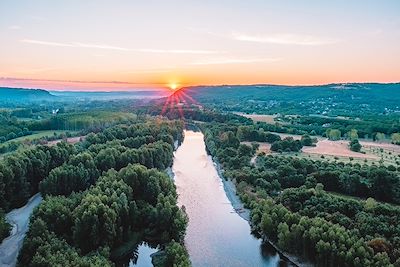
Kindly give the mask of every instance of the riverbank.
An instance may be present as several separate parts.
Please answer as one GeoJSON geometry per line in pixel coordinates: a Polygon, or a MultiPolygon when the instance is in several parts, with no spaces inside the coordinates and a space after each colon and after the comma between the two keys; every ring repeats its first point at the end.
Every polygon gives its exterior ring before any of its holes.
{"type": "MultiPolygon", "coordinates": [[[[236,189],[236,185],[230,179],[226,179],[223,174],[223,170],[219,163],[210,156],[209,156],[213,162],[215,166],[219,176],[223,184],[224,190],[236,213],[242,218],[250,223],[250,210],[244,207],[244,205],[237,193],[236,189]]],[[[274,243],[264,236],[263,239],[271,245],[280,255],[283,259],[298,267],[313,267],[314,265],[303,260],[296,256],[286,252],[277,247],[274,243]]]]}
{"type": "Polygon", "coordinates": [[[212,160],[220,178],[223,184],[224,190],[235,211],[240,217],[249,222],[250,222],[250,210],[244,207],[244,205],[240,199],[236,191],[236,187],[234,183],[230,179],[226,179],[223,174],[223,170],[220,165],[220,164],[215,161],[211,156],[209,156],[211,160],[212,160]]]}
{"type": "Polygon", "coordinates": [[[18,254],[22,246],[24,238],[29,227],[29,222],[30,216],[34,208],[39,205],[42,200],[41,194],[37,193],[29,199],[26,205],[20,208],[13,210],[6,215],[6,220],[13,226],[10,236],[3,240],[3,241],[0,245],[0,267],[12,267],[16,265],[18,254]]]}

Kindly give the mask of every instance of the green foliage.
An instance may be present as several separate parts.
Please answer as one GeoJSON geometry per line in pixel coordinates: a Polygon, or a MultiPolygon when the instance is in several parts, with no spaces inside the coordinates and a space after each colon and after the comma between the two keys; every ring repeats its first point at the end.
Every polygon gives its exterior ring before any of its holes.
{"type": "MultiPolygon", "coordinates": [[[[251,208],[251,227],[262,236],[272,241],[285,251],[302,256],[319,266],[390,266],[399,261],[400,233],[396,222],[400,221],[400,209],[396,206],[375,201],[372,197],[378,200],[400,204],[400,178],[396,168],[387,168],[383,166],[374,166],[336,162],[316,161],[291,157],[268,155],[258,155],[255,166],[248,164],[250,157],[242,157],[240,163],[235,161],[238,156],[240,147],[233,145],[227,146],[226,142],[221,142],[220,137],[238,126],[229,124],[221,125],[202,125],[208,150],[224,168],[224,174],[236,182],[238,191],[246,205],[251,208]],[[331,190],[341,194],[358,196],[369,199],[365,201],[331,194],[331,190]]],[[[243,128],[238,136],[243,139],[243,128]]],[[[352,143],[359,143],[356,138],[352,143]]]]}
{"type": "Polygon", "coordinates": [[[275,141],[271,146],[271,151],[280,152],[299,152],[301,149],[303,145],[301,141],[297,140],[294,140],[293,137],[287,137],[280,141],[275,141]]]}
{"type": "Polygon", "coordinates": [[[359,132],[355,129],[351,129],[351,131],[347,133],[348,138],[352,141],[355,140],[357,140],[359,138],[358,133],[359,132]]]}
{"type": "Polygon", "coordinates": [[[355,152],[360,152],[360,151],[362,147],[363,146],[359,143],[358,139],[352,139],[349,144],[350,150],[354,151],[355,152]]]}
{"type": "Polygon", "coordinates": [[[314,141],[307,133],[305,136],[304,134],[301,138],[301,142],[303,146],[313,146],[315,142],[314,141]]]}
{"type": "Polygon", "coordinates": [[[5,216],[5,215],[2,209],[0,209],[0,242],[9,235],[11,229],[11,225],[6,221],[5,216]]]}
{"type": "Polygon", "coordinates": [[[400,145],[400,133],[393,133],[391,137],[392,143],[395,144],[400,145]]]}
{"type": "Polygon", "coordinates": [[[189,261],[189,256],[184,246],[177,242],[173,241],[166,246],[165,251],[164,253],[160,255],[156,255],[154,259],[153,258],[153,263],[155,267],[187,267],[191,266],[190,259],[189,261]]]}
{"type": "Polygon", "coordinates": [[[334,140],[332,141],[340,140],[341,138],[341,131],[337,129],[328,129],[326,132],[326,136],[327,136],[329,140],[334,140]]]}
{"type": "Polygon", "coordinates": [[[68,160],[68,158],[76,152],[74,146],[62,142],[54,146],[50,147],[44,146],[40,146],[21,152],[14,153],[5,157],[0,162],[0,208],[6,210],[23,205],[33,194],[37,193],[39,184],[42,179],[48,175],[51,170],[59,166],[68,160]]]}
{"type": "MultiPolygon", "coordinates": [[[[41,262],[46,266],[58,265],[61,258],[67,266],[110,266],[110,251],[124,244],[132,233],[141,233],[142,240],[155,246],[168,244],[173,240],[183,242],[188,217],[177,205],[177,197],[173,181],[162,171],[172,163],[173,152],[172,145],[175,141],[182,141],[182,123],[163,121],[150,121],[129,126],[115,126],[96,134],[89,135],[83,143],[77,144],[80,153],[74,153],[54,167],[40,184],[40,189],[45,199],[34,212],[31,221],[31,226],[19,257],[19,266],[34,266],[41,262]]],[[[189,262],[187,254],[182,254],[178,243],[172,245],[168,256],[172,262],[177,264],[189,262]]]]}

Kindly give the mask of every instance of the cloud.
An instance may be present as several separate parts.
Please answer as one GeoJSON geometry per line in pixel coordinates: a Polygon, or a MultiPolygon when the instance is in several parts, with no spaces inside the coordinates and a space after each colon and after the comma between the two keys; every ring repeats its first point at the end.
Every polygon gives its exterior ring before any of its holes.
{"type": "Polygon", "coordinates": [[[213,54],[222,53],[221,51],[207,50],[178,50],[180,49],[174,50],[155,49],[134,49],[132,50],[140,52],[157,53],[163,53],[182,54],[213,54]]]}
{"type": "Polygon", "coordinates": [[[190,65],[208,65],[227,64],[246,64],[251,63],[270,62],[274,62],[279,61],[282,59],[280,58],[224,58],[226,59],[223,58],[219,59],[209,59],[197,61],[190,63],[190,65]]]}
{"type": "Polygon", "coordinates": [[[242,41],[262,43],[280,44],[291,45],[315,46],[333,44],[340,41],[336,39],[324,38],[310,35],[288,34],[281,34],[259,35],[251,35],[240,33],[234,32],[231,37],[235,40],[242,41]]]}
{"type": "Polygon", "coordinates": [[[63,47],[82,48],[101,49],[108,50],[129,51],[133,52],[154,53],[159,53],[182,54],[212,54],[223,53],[219,51],[209,50],[196,50],[174,49],[170,50],[162,49],[133,49],[122,47],[103,44],[84,43],[78,42],[63,43],[50,41],[45,41],[29,39],[22,39],[21,42],[26,43],[39,45],[54,46],[63,47]]]}
{"type": "Polygon", "coordinates": [[[169,72],[174,69],[176,69],[173,67],[166,67],[162,69],[152,69],[134,70],[128,71],[121,73],[124,74],[150,74],[161,73],[165,73],[169,72]]]}
{"type": "Polygon", "coordinates": [[[338,39],[326,38],[310,35],[294,34],[290,33],[255,35],[246,34],[238,32],[232,32],[231,34],[221,33],[214,32],[204,28],[187,27],[186,29],[190,31],[205,34],[216,37],[223,38],[232,39],[236,41],[243,41],[261,43],[279,44],[292,45],[315,46],[332,44],[340,42],[338,39]]]}
{"type": "Polygon", "coordinates": [[[65,47],[82,48],[88,48],[103,49],[114,50],[129,51],[129,49],[121,47],[107,45],[99,44],[92,44],[75,42],[67,43],[54,42],[50,41],[45,41],[28,39],[24,39],[20,42],[27,43],[40,45],[53,46],[65,47]]]}

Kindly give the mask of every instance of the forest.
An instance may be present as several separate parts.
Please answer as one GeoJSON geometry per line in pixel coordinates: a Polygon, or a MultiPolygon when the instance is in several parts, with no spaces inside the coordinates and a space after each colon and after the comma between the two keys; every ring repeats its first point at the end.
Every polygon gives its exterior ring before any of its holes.
{"type": "MultiPolygon", "coordinates": [[[[161,256],[161,266],[188,266],[190,262],[186,251],[182,244],[187,222],[186,214],[177,206],[175,186],[164,170],[172,164],[174,146],[182,141],[183,122],[158,119],[147,119],[130,124],[119,124],[89,135],[82,141],[74,145],[63,142],[53,146],[38,146],[4,157],[0,163],[1,208],[6,211],[24,204],[30,196],[38,192],[44,196],[44,200],[34,212],[32,216],[28,233],[18,260],[18,266],[114,266],[114,262],[119,261],[136,245],[145,242],[152,246],[161,246],[165,252],[161,256]]],[[[1,218],[0,229],[4,238],[10,227],[1,218]]]]}
{"type": "MultiPolygon", "coordinates": [[[[198,86],[190,87],[181,89],[187,96],[188,102],[196,102],[200,103],[207,108],[214,109],[224,112],[229,111],[263,114],[273,114],[277,113],[286,114],[301,115],[320,114],[330,116],[346,116],[355,117],[359,116],[396,115],[400,111],[398,104],[400,83],[394,83],[382,84],[374,83],[348,83],[344,84],[333,84],[309,86],[288,86],[261,84],[253,85],[198,86]]],[[[174,95],[181,95],[179,91],[174,95]]]]}
{"type": "MultiPolygon", "coordinates": [[[[25,204],[29,198],[39,192],[45,198],[32,214],[30,226],[18,258],[18,266],[124,266],[135,256],[131,253],[143,242],[162,251],[152,258],[154,266],[191,266],[190,259],[183,242],[189,218],[183,208],[178,207],[176,188],[166,171],[172,164],[174,151],[183,141],[183,130],[194,125],[203,132],[207,151],[223,169],[223,178],[232,180],[243,203],[251,211],[250,222],[252,231],[266,242],[272,242],[281,250],[320,267],[339,266],[387,266],[400,267],[400,230],[398,223],[400,216],[400,168],[394,163],[358,161],[338,159],[310,158],[299,156],[304,148],[316,146],[322,137],[333,141],[348,140],[348,149],[359,154],[365,153],[358,139],[398,144],[400,128],[394,104],[385,97],[386,112],[380,113],[382,106],[375,100],[361,112],[343,112],[344,108],[353,110],[365,100],[366,95],[357,88],[347,89],[343,92],[329,87],[327,92],[315,87],[295,92],[302,101],[286,104],[287,98],[295,88],[288,88],[275,100],[258,100],[247,106],[236,98],[221,97],[219,106],[208,99],[210,92],[193,97],[203,101],[202,106],[196,102],[183,105],[176,103],[166,106],[171,98],[146,101],[126,100],[92,101],[61,102],[39,99],[38,106],[5,102],[0,114],[1,125],[0,164],[0,238],[4,239],[10,234],[11,226],[5,219],[6,213],[25,204]],[[268,112],[290,113],[300,107],[305,109],[296,116],[279,116],[275,123],[257,121],[229,111],[255,112],[259,106],[269,107],[268,112]],[[314,116],[310,91],[320,93],[319,104],[335,98],[339,103],[328,115],[314,116]],[[271,152],[260,152],[259,146],[268,143],[271,152]],[[355,103],[347,101],[350,93],[359,97],[355,103]],[[350,117],[329,117],[334,114],[346,114],[350,117]],[[293,110],[285,112],[285,106],[290,106],[293,110]],[[71,137],[77,138],[74,142],[68,142],[71,137]]],[[[276,88],[267,93],[272,97],[276,88]]]]}
{"type": "MultiPolygon", "coordinates": [[[[321,267],[330,266],[400,266],[400,230],[398,226],[400,197],[400,172],[395,166],[386,167],[382,165],[366,165],[305,159],[277,154],[266,155],[262,153],[257,156],[255,163],[251,163],[250,159],[255,155],[257,144],[250,146],[239,142],[260,140],[256,132],[248,131],[250,126],[243,126],[236,123],[211,123],[199,125],[205,135],[207,150],[224,169],[224,178],[234,181],[241,199],[251,211],[251,223],[253,230],[267,241],[272,241],[283,250],[296,255],[321,267]]],[[[270,135],[261,131],[263,136],[270,135]]],[[[283,142],[279,141],[269,140],[269,142],[283,142]]]]}

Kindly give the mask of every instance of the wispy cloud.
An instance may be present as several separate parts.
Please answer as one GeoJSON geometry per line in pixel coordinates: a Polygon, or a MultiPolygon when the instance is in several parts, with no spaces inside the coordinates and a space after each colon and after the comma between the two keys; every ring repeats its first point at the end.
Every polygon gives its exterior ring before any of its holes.
{"type": "Polygon", "coordinates": [[[169,50],[161,49],[133,49],[131,50],[140,52],[157,53],[164,53],[183,54],[214,54],[223,53],[222,51],[206,50],[194,50],[176,49],[169,50]]]}
{"type": "Polygon", "coordinates": [[[129,51],[133,52],[154,53],[159,53],[182,54],[215,54],[222,53],[221,51],[207,50],[196,50],[174,49],[169,49],[171,50],[165,49],[134,49],[123,47],[115,46],[104,44],[83,43],[79,42],[73,42],[63,43],[59,42],[47,41],[28,39],[22,39],[21,42],[26,43],[40,45],[52,46],[65,47],[79,48],[102,49],[108,50],[129,51]]]}
{"type": "Polygon", "coordinates": [[[315,46],[332,44],[340,42],[336,39],[334,39],[321,37],[309,35],[290,34],[280,34],[258,35],[252,35],[234,32],[231,36],[232,39],[240,41],[263,43],[279,44],[292,45],[315,46]]]}
{"type": "Polygon", "coordinates": [[[297,34],[289,33],[267,34],[249,34],[238,32],[232,32],[231,34],[214,32],[208,29],[202,28],[187,27],[188,30],[193,32],[205,34],[216,37],[223,38],[232,39],[236,41],[242,41],[260,43],[280,44],[291,45],[314,46],[334,44],[340,42],[341,40],[330,38],[311,35],[297,34]]]}
{"type": "Polygon", "coordinates": [[[190,65],[208,65],[227,64],[244,64],[251,63],[270,62],[274,62],[279,61],[282,59],[280,58],[222,58],[218,59],[209,59],[197,61],[190,63],[190,65]]]}
{"type": "Polygon", "coordinates": [[[163,69],[151,69],[137,70],[133,70],[121,73],[124,74],[150,74],[161,73],[165,73],[169,72],[175,68],[169,67],[167,67],[163,69]]]}

